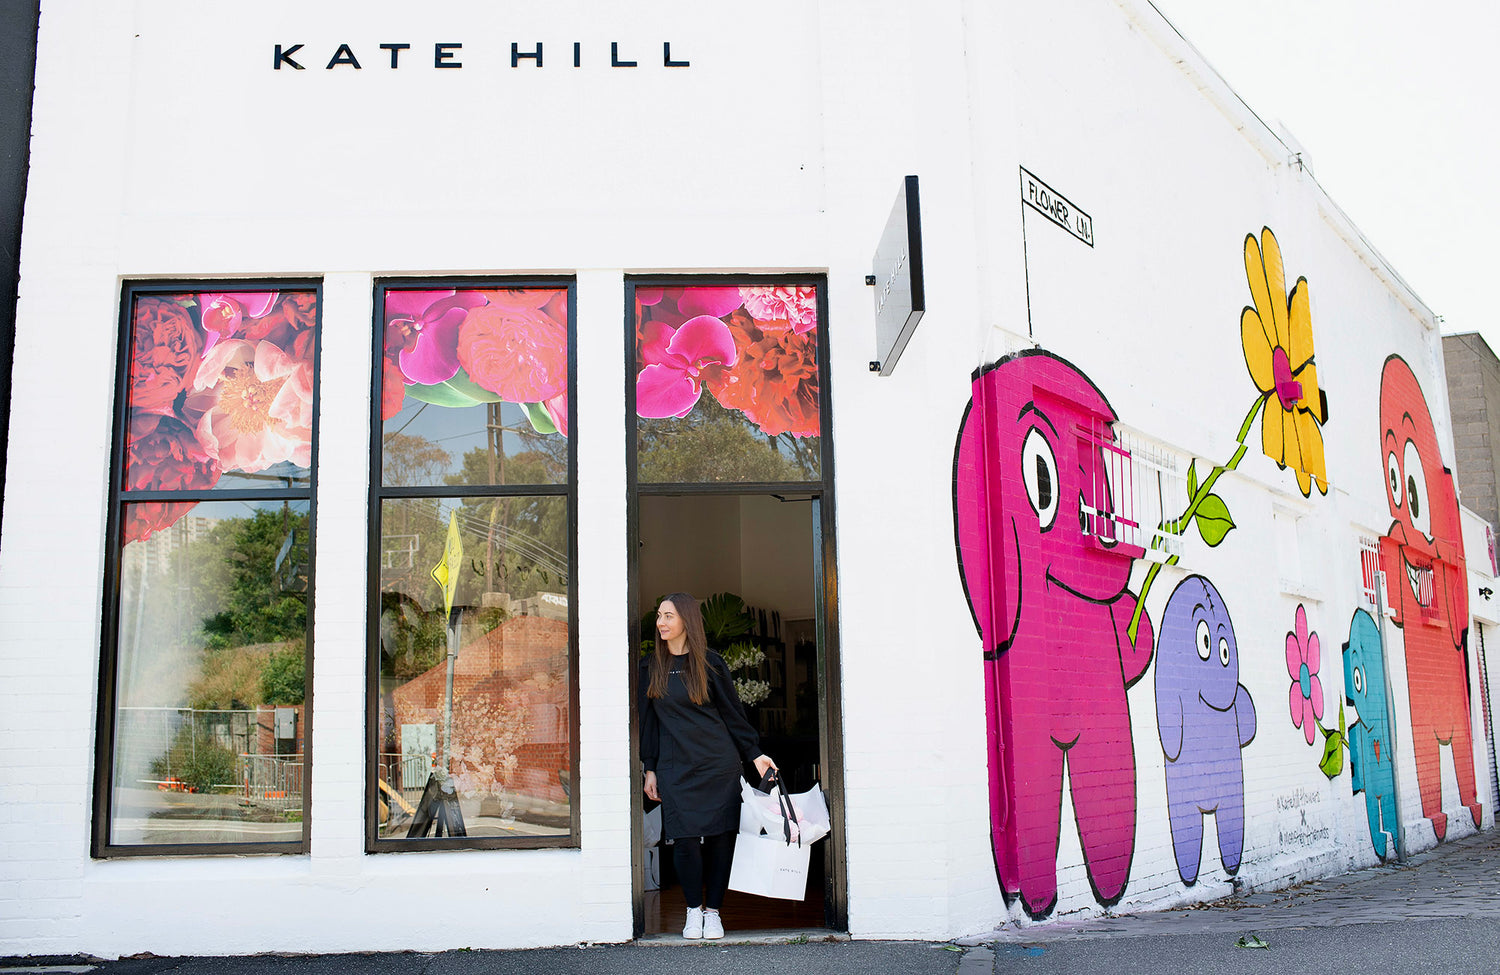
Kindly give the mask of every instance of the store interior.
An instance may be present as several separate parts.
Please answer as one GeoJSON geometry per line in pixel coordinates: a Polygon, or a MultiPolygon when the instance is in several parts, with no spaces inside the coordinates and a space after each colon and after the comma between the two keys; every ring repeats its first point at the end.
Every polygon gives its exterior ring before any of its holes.
{"type": "MultiPolygon", "coordinates": [[[[750,721],[760,734],[762,749],[775,760],[791,794],[804,793],[820,781],[819,695],[816,620],[815,504],[809,495],[707,494],[639,497],[639,614],[642,643],[652,638],[656,604],[665,593],[682,590],[706,602],[704,616],[710,647],[726,657],[750,721]]],[[[730,890],[723,909],[725,927],[733,932],[825,928],[825,885],[828,838],[811,845],[805,898],[801,900],[762,897],[730,890]]],[[[679,933],[686,905],[672,865],[671,846],[664,844],[640,851],[646,863],[645,935],[679,933]]],[[[643,799],[642,814],[649,814],[655,803],[643,799]]],[[[743,773],[753,783],[755,770],[747,764],[743,773]]]]}

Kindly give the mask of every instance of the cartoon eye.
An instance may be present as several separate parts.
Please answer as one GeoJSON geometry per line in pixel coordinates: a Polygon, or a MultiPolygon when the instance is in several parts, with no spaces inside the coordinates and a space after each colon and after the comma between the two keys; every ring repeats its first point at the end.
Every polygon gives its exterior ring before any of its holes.
{"type": "Polygon", "coordinates": [[[1022,474],[1029,500],[1040,521],[1042,530],[1050,530],[1055,520],[1059,505],[1056,459],[1051,446],[1039,428],[1033,428],[1026,436],[1022,449],[1022,474]]]}
{"type": "Polygon", "coordinates": [[[1196,632],[1198,654],[1202,660],[1208,660],[1211,654],[1211,639],[1209,627],[1206,621],[1199,621],[1196,632]]]}
{"type": "Polygon", "coordinates": [[[1425,475],[1420,456],[1414,443],[1408,439],[1404,452],[1404,468],[1406,475],[1407,504],[1411,523],[1414,527],[1430,538],[1431,513],[1429,503],[1430,499],[1427,495],[1425,475]]]}
{"type": "Polygon", "coordinates": [[[1404,487],[1398,459],[1394,451],[1388,454],[1388,484],[1393,506],[1398,509],[1402,506],[1404,498],[1404,487]]]}
{"type": "Polygon", "coordinates": [[[1364,689],[1364,682],[1361,668],[1356,667],[1353,672],[1353,687],[1356,693],[1363,693],[1364,689]]]}
{"type": "Polygon", "coordinates": [[[1228,667],[1230,660],[1230,650],[1226,638],[1220,638],[1219,643],[1219,656],[1222,666],[1228,667]]]}

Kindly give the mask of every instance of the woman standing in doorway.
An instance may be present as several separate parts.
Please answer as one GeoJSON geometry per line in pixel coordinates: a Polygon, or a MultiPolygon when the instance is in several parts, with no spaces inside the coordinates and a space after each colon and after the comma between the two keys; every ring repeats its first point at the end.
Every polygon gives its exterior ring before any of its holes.
{"type": "Polygon", "coordinates": [[[672,593],[662,600],[657,611],[655,652],[641,664],[641,755],[645,769],[644,792],[649,798],[662,802],[663,839],[674,846],[674,862],[688,908],[683,935],[686,939],[721,938],[724,932],[719,912],[727,889],[739,817],[741,761],[752,761],[761,776],[776,764],[760,751],[758,735],[746,719],[724,659],[708,649],[699,602],[687,593],[672,593]]]}

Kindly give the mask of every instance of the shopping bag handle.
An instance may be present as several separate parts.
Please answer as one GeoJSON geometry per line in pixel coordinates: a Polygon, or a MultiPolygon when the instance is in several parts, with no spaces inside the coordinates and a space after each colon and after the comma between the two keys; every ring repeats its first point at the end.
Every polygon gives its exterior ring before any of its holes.
{"type": "MultiPolygon", "coordinates": [[[[792,822],[796,820],[796,813],[785,785],[776,768],[772,767],[763,775],[760,785],[760,791],[768,793],[775,791],[778,801],[778,809],[783,819],[784,842],[789,846],[792,841],[792,822]]],[[[797,846],[801,846],[800,829],[797,838],[797,846]]]]}

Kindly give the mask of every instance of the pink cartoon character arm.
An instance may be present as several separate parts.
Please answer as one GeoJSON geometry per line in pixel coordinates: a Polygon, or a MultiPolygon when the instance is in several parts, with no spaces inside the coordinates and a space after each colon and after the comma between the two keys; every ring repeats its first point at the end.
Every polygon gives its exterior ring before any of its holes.
{"type": "Polygon", "coordinates": [[[1127,590],[1111,605],[1111,613],[1116,631],[1125,686],[1130,687],[1139,680],[1149,666],[1154,650],[1154,633],[1149,615],[1143,608],[1140,615],[1135,640],[1131,642],[1128,632],[1130,620],[1136,609],[1137,597],[1127,590]]]}

